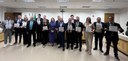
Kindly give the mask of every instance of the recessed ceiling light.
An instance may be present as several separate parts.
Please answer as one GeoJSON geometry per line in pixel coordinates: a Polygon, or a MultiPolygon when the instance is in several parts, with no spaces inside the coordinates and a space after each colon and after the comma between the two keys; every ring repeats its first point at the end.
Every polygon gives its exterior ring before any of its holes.
{"type": "Polygon", "coordinates": [[[92,2],[102,2],[104,0],[92,0],[92,2]]]}
{"type": "Polygon", "coordinates": [[[35,0],[22,0],[25,2],[35,2],[35,0]]]}
{"type": "Polygon", "coordinates": [[[82,8],[90,8],[92,6],[82,6],[82,8]]]}
{"type": "Polygon", "coordinates": [[[68,0],[57,0],[57,2],[62,3],[66,3],[70,1],[68,0]]]}

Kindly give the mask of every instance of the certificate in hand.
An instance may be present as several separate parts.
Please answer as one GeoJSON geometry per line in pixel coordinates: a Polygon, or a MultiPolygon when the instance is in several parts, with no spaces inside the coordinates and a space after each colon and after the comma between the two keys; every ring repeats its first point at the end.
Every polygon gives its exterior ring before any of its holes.
{"type": "Polygon", "coordinates": [[[109,26],[109,31],[118,32],[118,27],[116,26],[109,26]]]}
{"type": "Polygon", "coordinates": [[[26,27],[27,23],[28,22],[23,22],[23,27],[26,27]]]}
{"type": "Polygon", "coordinates": [[[76,27],[76,31],[79,32],[81,32],[81,27],[76,27]]]}
{"type": "Polygon", "coordinates": [[[102,26],[101,25],[97,25],[96,28],[97,30],[101,30],[102,28],[102,26]]]}
{"type": "Polygon", "coordinates": [[[62,32],[64,32],[64,27],[59,27],[59,31],[62,32]]]}
{"type": "Polygon", "coordinates": [[[19,23],[15,23],[14,26],[15,27],[19,27],[19,23]]]}
{"type": "Polygon", "coordinates": [[[47,26],[43,26],[43,30],[48,30],[48,27],[47,26]]]}

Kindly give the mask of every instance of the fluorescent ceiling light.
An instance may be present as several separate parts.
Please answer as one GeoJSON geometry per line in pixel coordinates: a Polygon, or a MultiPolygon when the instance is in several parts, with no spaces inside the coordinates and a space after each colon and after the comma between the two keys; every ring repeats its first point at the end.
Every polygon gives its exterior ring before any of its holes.
{"type": "Polygon", "coordinates": [[[22,0],[25,2],[35,2],[35,0],[22,0]]]}
{"type": "Polygon", "coordinates": [[[92,2],[102,2],[104,0],[92,0],[92,2]]]}
{"type": "Polygon", "coordinates": [[[57,2],[62,3],[66,3],[70,1],[68,0],[57,0],[57,2]]]}

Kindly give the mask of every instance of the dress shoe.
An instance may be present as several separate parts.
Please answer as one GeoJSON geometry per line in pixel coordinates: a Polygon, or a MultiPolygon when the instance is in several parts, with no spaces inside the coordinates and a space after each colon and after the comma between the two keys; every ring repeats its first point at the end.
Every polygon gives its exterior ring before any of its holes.
{"type": "Polygon", "coordinates": [[[99,51],[103,53],[103,50],[101,50],[99,51]]]}
{"type": "Polygon", "coordinates": [[[75,49],[79,48],[77,47],[73,48],[75,49]]]}
{"type": "Polygon", "coordinates": [[[29,45],[28,45],[27,48],[31,46],[29,45]]]}
{"type": "Polygon", "coordinates": [[[105,52],[104,54],[105,56],[109,55],[109,53],[105,52]]]}
{"type": "Polygon", "coordinates": [[[95,50],[97,50],[97,48],[92,49],[95,50]]]}
{"type": "Polygon", "coordinates": [[[114,57],[118,60],[120,60],[118,56],[116,56],[114,57]]]}

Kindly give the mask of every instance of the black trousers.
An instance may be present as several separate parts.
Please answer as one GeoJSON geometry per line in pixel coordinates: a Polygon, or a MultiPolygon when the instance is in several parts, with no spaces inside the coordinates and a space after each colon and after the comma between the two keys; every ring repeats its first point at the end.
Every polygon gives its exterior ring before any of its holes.
{"type": "Polygon", "coordinates": [[[42,39],[42,34],[41,36],[42,32],[41,30],[37,30],[37,42],[41,42],[42,41],[41,37],[42,39]]]}
{"type": "Polygon", "coordinates": [[[15,43],[17,43],[18,42],[17,38],[18,40],[18,36],[19,36],[19,43],[21,43],[22,36],[23,30],[22,28],[16,28],[15,31],[15,43]]]}
{"type": "Polygon", "coordinates": [[[102,50],[103,42],[102,44],[103,37],[103,33],[99,33],[95,32],[95,47],[97,50],[98,43],[99,41],[99,49],[102,50]]]}
{"type": "Polygon", "coordinates": [[[76,47],[80,47],[78,48],[81,49],[82,47],[82,33],[80,32],[75,32],[75,37],[76,41],[75,39],[76,47]],[[78,46],[78,45],[79,45],[80,46],[78,46]]]}
{"type": "Polygon", "coordinates": [[[29,39],[27,43],[30,47],[32,39],[32,38],[31,38],[33,34],[33,45],[34,44],[36,44],[36,36],[35,31],[31,30],[29,30],[28,33],[28,39],[29,39]]]}
{"type": "Polygon", "coordinates": [[[117,45],[118,43],[118,39],[114,39],[114,37],[111,37],[109,34],[107,37],[106,35],[107,44],[106,49],[106,53],[109,54],[110,47],[111,45],[111,41],[113,43],[114,53],[115,56],[118,56],[118,49],[117,45]]]}
{"type": "Polygon", "coordinates": [[[28,41],[28,37],[27,30],[26,28],[23,28],[23,44],[26,45],[28,41]]]}
{"type": "Polygon", "coordinates": [[[43,31],[42,34],[43,35],[42,38],[42,44],[45,45],[46,45],[49,40],[49,31],[47,30],[45,31],[43,31]]]}
{"type": "Polygon", "coordinates": [[[67,40],[67,50],[70,46],[71,43],[71,47],[73,50],[74,41],[73,36],[73,32],[69,33],[71,32],[67,32],[66,34],[67,40]]]}

